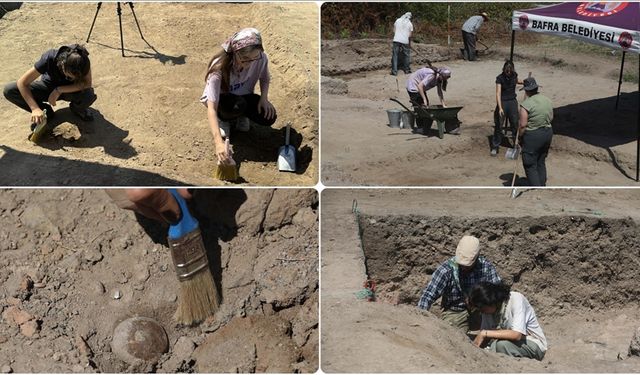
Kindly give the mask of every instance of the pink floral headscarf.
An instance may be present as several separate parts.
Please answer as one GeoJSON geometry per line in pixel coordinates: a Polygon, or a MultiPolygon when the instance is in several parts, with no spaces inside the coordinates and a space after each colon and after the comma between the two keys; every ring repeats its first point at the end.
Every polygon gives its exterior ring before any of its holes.
{"type": "Polygon", "coordinates": [[[250,46],[262,45],[262,40],[260,32],[254,28],[245,28],[236,33],[224,43],[222,44],[222,48],[227,52],[235,52],[243,48],[250,46]]]}

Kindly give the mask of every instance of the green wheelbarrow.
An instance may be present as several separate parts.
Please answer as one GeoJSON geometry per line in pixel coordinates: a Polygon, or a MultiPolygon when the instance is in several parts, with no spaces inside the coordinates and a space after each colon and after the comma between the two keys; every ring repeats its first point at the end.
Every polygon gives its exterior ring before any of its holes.
{"type": "Polygon", "coordinates": [[[440,105],[426,107],[414,104],[412,111],[398,100],[394,98],[389,99],[399,104],[408,111],[412,112],[416,119],[416,125],[423,128],[423,132],[425,133],[431,128],[434,121],[436,122],[438,129],[438,136],[441,140],[444,136],[446,126],[447,127],[458,129],[461,123],[457,117],[458,113],[463,107],[443,107],[440,105]]]}

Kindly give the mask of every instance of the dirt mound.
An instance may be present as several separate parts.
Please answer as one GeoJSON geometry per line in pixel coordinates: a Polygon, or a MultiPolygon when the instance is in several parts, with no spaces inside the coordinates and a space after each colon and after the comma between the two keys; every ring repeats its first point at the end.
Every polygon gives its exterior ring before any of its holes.
{"type": "MultiPolygon", "coordinates": [[[[391,42],[386,39],[360,39],[356,40],[323,40],[321,45],[322,57],[322,66],[321,73],[328,76],[376,70],[389,68],[391,56],[391,42]]],[[[424,64],[428,60],[435,62],[447,60],[453,57],[451,49],[432,44],[413,43],[412,46],[412,64],[424,64]]]]}
{"type": "Polygon", "coordinates": [[[631,219],[604,219],[576,216],[558,217],[554,216],[474,219],[446,217],[395,216],[391,217],[363,216],[361,221],[366,262],[370,277],[377,281],[383,298],[399,303],[416,304],[431,275],[440,264],[453,256],[458,241],[464,235],[474,235],[480,239],[483,255],[495,265],[502,279],[527,296],[536,308],[538,315],[551,317],[574,313],[578,310],[601,311],[624,306],[640,296],[635,284],[636,268],[629,265],[640,266],[637,260],[640,240],[640,227],[631,219]]]}
{"type": "MultiPolygon", "coordinates": [[[[92,62],[93,82],[98,98],[94,105],[96,120],[89,124],[75,118],[62,101],[56,108],[55,137],[49,137],[37,147],[28,141],[28,114],[4,100],[0,100],[0,120],[5,130],[0,137],[0,165],[3,185],[73,185],[113,186],[222,185],[212,175],[216,163],[213,144],[205,108],[198,100],[203,91],[206,65],[221,43],[242,25],[255,27],[261,30],[272,76],[269,98],[278,111],[278,120],[272,128],[260,127],[233,137],[235,156],[245,183],[266,186],[312,186],[317,182],[318,138],[318,7],[315,3],[275,4],[175,3],[171,4],[145,3],[135,4],[135,11],[143,33],[153,50],[141,39],[128,6],[123,6],[122,19],[126,58],[120,57],[120,43],[115,5],[104,3],[87,46],[92,62]],[[291,141],[298,149],[298,172],[286,174],[277,171],[278,148],[284,143],[284,126],[290,121],[293,129],[291,141]]],[[[0,81],[3,85],[21,76],[44,51],[64,43],[84,43],[96,9],[95,3],[28,3],[0,19],[0,48],[12,52],[0,69],[0,81]],[[51,38],[50,25],[42,23],[41,19],[56,19],[56,36],[51,38]]]]}
{"type": "MultiPolygon", "coordinates": [[[[318,290],[317,195],[314,190],[272,190],[248,191],[232,190],[197,190],[193,200],[196,216],[199,220],[214,276],[222,297],[220,309],[213,318],[194,328],[176,326],[172,318],[179,294],[178,284],[165,240],[166,230],[157,224],[115,207],[103,191],[95,190],[1,190],[0,219],[0,311],[3,317],[0,323],[0,365],[9,365],[16,372],[132,372],[147,371],[168,372],[201,370],[197,353],[207,352],[207,342],[220,333],[243,345],[250,345],[257,332],[272,332],[271,323],[263,325],[262,320],[286,326],[276,340],[292,350],[290,356],[283,357],[267,348],[261,348],[259,366],[287,371],[313,372],[317,367],[317,300],[318,290]],[[152,318],[164,328],[169,340],[169,351],[158,360],[137,366],[124,364],[111,350],[114,329],[121,321],[136,316],[152,318]]],[[[216,354],[230,357],[237,349],[228,347],[229,352],[217,350],[216,354]]]]}

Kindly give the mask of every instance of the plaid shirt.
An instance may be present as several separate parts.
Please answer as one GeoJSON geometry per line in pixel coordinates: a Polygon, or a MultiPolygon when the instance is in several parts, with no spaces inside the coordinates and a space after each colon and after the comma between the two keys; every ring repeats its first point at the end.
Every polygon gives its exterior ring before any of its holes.
{"type": "Polygon", "coordinates": [[[459,273],[459,280],[460,286],[458,286],[454,276],[454,268],[448,260],[439,266],[432,275],[432,279],[424,290],[418,304],[418,308],[428,310],[437,299],[442,295],[442,306],[444,310],[448,310],[461,311],[466,309],[465,296],[469,293],[471,288],[480,282],[484,281],[498,284],[501,280],[496,271],[495,267],[487,260],[483,256],[479,256],[472,271],[466,274],[459,273]]]}

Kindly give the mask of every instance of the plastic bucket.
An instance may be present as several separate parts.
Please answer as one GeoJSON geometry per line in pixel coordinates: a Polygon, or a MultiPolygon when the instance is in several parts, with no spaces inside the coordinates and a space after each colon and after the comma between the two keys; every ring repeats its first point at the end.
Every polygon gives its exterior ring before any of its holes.
{"type": "Polygon", "coordinates": [[[403,111],[402,114],[402,119],[403,127],[406,128],[411,129],[414,127],[415,121],[415,117],[412,111],[403,111]]]}
{"type": "Polygon", "coordinates": [[[402,117],[402,111],[397,109],[391,109],[387,111],[389,122],[389,126],[393,128],[400,128],[401,121],[402,117]]]}

